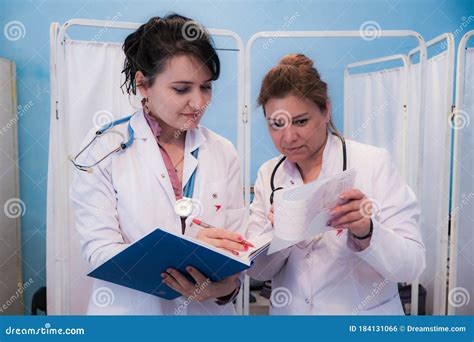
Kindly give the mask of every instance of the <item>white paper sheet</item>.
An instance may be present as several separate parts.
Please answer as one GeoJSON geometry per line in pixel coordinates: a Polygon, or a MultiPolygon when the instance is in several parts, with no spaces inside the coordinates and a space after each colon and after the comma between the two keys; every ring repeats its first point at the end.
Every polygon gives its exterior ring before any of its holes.
{"type": "Polygon", "coordinates": [[[281,191],[275,192],[274,211],[274,236],[267,254],[271,254],[332,229],[331,227],[327,227],[326,224],[330,219],[329,211],[343,201],[338,197],[341,193],[353,187],[356,174],[355,169],[351,169],[327,178],[306,184],[302,186],[281,191]]]}

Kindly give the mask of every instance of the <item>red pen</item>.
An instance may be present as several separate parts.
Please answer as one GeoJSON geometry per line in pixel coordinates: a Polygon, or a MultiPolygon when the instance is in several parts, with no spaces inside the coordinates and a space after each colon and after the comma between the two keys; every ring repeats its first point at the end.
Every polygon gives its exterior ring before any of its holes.
{"type": "MultiPolygon", "coordinates": [[[[201,220],[194,218],[192,221],[192,223],[196,224],[204,228],[217,228],[201,220]]],[[[253,244],[245,240],[243,240],[242,239],[241,244],[251,247],[255,247],[253,244]]]]}

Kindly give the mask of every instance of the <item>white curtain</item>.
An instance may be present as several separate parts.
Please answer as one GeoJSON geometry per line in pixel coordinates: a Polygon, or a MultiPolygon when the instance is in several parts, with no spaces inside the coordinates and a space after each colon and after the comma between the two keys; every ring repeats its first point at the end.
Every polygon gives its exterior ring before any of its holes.
{"type": "Polygon", "coordinates": [[[451,303],[455,304],[455,315],[474,315],[474,202],[474,189],[473,185],[474,169],[474,78],[474,48],[470,48],[466,50],[466,56],[464,76],[464,82],[462,92],[462,98],[461,111],[458,112],[459,118],[455,125],[458,134],[460,134],[458,155],[454,156],[454,161],[459,172],[459,190],[456,207],[452,208],[452,212],[458,219],[457,231],[456,270],[456,288],[451,287],[450,292],[451,303]]]}
{"type": "MultiPolygon", "coordinates": [[[[450,151],[451,144],[449,130],[449,117],[452,100],[452,79],[449,75],[453,73],[449,58],[448,50],[426,61],[424,85],[425,95],[424,118],[424,139],[423,166],[421,178],[421,185],[422,193],[420,198],[421,214],[421,232],[426,249],[427,267],[420,277],[419,282],[427,289],[427,299],[426,306],[427,314],[442,314],[436,310],[441,306],[441,301],[445,299],[440,293],[446,289],[446,276],[448,207],[450,151]]],[[[419,64],[410,65],[410,72],[409,115],[414,116],[418,107],[419,93],[418,83],[419,79],[419,64]]],[[[410,132],[410,138],[414,134],[413,130],[416,125],[412,125],[410,132]]]]}
{"type": "Polygon", "coordinates": [[[439,295],[445,288],[446,264],[447,251],[446,247],[448,210],[450,139],[448,118],[450,113],[452,88],[450,75],[453,71],[447,51],[426,61],[424,87],[425,102],[424,107],[424,122],[419,123],[419,101],[420,97],[419,76],[419,64],[413,64],[406,68],[398,68],[380,72],[346,76],[345,88],[347,92],[345,106],[345,134],[357,140],[386,148],[391,152],[401,171],[415,192],[419,190],[414,182],[417,176],[420,153],[424,159],[421,178],[421,194],[418,194],[422,213],[420,220],[423,239],[427,250],[427,268],[420,278],[420,282],[427,290],[426,314],[438,313],[433,310],[443,298],[439,295]],[[424,138],[423,151],[418,151],[420,138],[424,138]],[[420,137],[420,124],[424,129],[424,136],[420,137]],[[402,149],[405,142],[406,150],[402,149]]]}
{"type": "Polygon", "coordinates": [[[22,298],[11,301],[11,297],[18,293],[19,288],[23,288],[21,273],[20,222],[21,217],[27,209],[23,202],[19,199],[18,172],[17,168],[18,158],[17,135],[18,117],[28,112],[28,104],[19,107],[18,114],[16,109],[15,74],[15,63],[0,57],[0,276],[0,304],[9,303],[0,315],[19,315],[23,314],[22,298]]]}
{"type": "MultiPolygon", "coordinates": [[[[66,41],[64,47],[65,51],[64,70],[57,75],[61,80],[61,86],[64,91],[64,111],[59,111],[59,121],[53,112],[51,120],[48,202],[48,265],[53,265],[58,262],[57,257],[62,254],[63,264],[61,268],[63,275],[55,273],[52,267],[48,271],[48,284],[53,285],[53,289],[48,288],[48,296],[55,296],[55,292],[63,292],[62,298],[68,298],[67,302],[62,301],[61,307],[50,307],[51,313],[74,314],[85,314],[90,293],[91,281],[86,275],[87,268],[80,252],[79,237],[74,225],[74,215],[68,195],[68,191],[74,169],[67,157],[78,152],[80,144],[88,131],[133,113],[140,104],[138,97],[129,99],[128,95],[124,95],[120,88],[123,78],[122,73],[124,57],[120,44],[92,42],[66,41]],[[60,229],[68,241],[57,241],[60,229]],[[55,153],[56,148],[59,152],[55,153]]],[[[49,303],[60,303],[52,298],[48,298],[49,303]]]]}
{"type": "Polygon", "coordinates": [[[344,133],[346,137],[361,142],[385,148],[390,152],[401,173],[405,175],[404,164],[405,109],[405,93],[407,85],[407,67],[401,67],[381,71],[359,74],[345,74],[344,93],[344,133]]]}

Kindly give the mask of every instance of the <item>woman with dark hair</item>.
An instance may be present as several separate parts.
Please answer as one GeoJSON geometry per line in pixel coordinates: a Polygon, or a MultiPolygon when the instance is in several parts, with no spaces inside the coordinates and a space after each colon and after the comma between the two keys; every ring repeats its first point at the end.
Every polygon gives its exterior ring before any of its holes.
{"type": "Polygon", "coordinates": [[[345,139],[338,133],[331,120],[331,108],[326,84],[320,77],[311,60],[302,54],[286,56],[264,76],[258,100],[263,109],[272,141],[282,155],[261,165],[255,185],[255,192],[248,229],[249,239],[273,228],[273,193],[283,188],[287,189],[329,177],[349,168],[355,169],[356,177],[354,188],[339,194],[339,205],[331,209],[331,218],[327,224],[329,230],[277,253],[259,256],[247,274],[259,280],[271,280],[273,288],[271,314],[304,315],[326,314],[399,315],[403,314],[397,283],[414,281],[425,267],[425,253],[419,230],[419,207],[414,194],[401,178],[385,150],[345,139]]]}
{"type": "MultiPolygon", "coordinates": [[[[199,124],[212,98],[212,82],[219,78],[220,62],[207,31],[200,25],[188,18],[174,14],[163,18],[157,17],[152,18],[127,37],[123,46],[126,59],[123,72],[125,76],[124,90],[130,94],[141,93],[143,108],[126,120],[115,125],[74,162],[79,170],[91,169],[90,173],[76,171],[71,190],[71,196],[75,209],[76,225],[80,235],[83,254],[92,270],[158,227],[190,236],[235,254],[248,249],[239,231],[243,214],[242,184],[238,157],[232,143],[199,124]],[[201,219],[219,228],[202,229],[191,221],[196,215],[201,219]],[[103,157],[124,143],[124,136],[133,140],[121,151],[103,157]]],[[[207,277],[209,270],[198,270],[186,264],[188,273],[184,275],[173,268],[162,274],[163,284],[184,295],[173,301],[95,279],[88,314],[179,314],[200,315],[234,314],[232,302],[240,288],[239,273],[218,282],[210,282],[207,277]],[[113,295],[109,305],[105,306],[98,298],[104,289],[113,295]]],[[[94,129],[85,139],[84,147],[96,133],[94,129]]]]}

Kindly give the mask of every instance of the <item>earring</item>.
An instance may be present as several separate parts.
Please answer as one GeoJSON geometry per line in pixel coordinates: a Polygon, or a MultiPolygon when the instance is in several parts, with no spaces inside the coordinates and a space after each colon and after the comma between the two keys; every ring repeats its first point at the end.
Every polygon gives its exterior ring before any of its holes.
{"type": "Polygon", "coordinates": [[[143,108],[146,114],[149,114],[150,112],[150,110],[148,104],[148,98],[143,98],[142,101],[143,108]]]}

